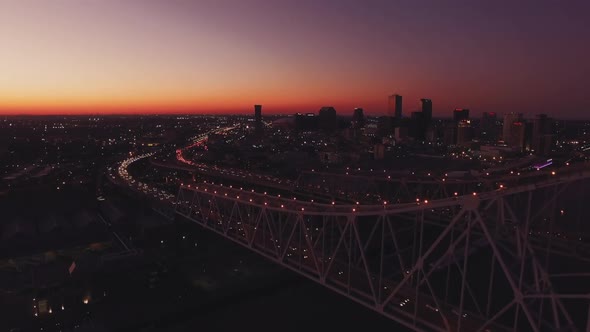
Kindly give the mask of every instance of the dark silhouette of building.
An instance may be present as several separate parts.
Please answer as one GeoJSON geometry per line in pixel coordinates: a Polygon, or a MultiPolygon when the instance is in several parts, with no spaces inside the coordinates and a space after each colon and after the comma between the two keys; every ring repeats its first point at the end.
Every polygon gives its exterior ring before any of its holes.
{"type": "Polygon", "coordinates": [[[255,126],[255,133],[260,136],[262,135],[264,131],[262,121],[262,105],[254,105],[255,126]]]}
{"type": "Polygon", "coordinates": [[[552,120],[545,114],[538,114],[533,121],[532,140],[532,148],[535,154],[544,156],[550,153],[553,143],[552,120]]]}
{"type": "Polygon", "coordinates": [[[513,112],[511,113],[504,114],[503,123],[502,136],[502,140],[509,146],[511,146],[511,138],[512,124],[515,122],[522,122],[522,114],[518,114],[513,112]]]}
{"type": "Polygon", "coordinates": [[[262,105],[254,105],[255,115],[255,122],[257,123],[261,123],[262,119],[262,105]]]}
{"type": "Polygon", "coordinates": [[[355,108],[353,112],[352,122],[353,128],[360,128],[364,127],[365,123],[364,109],[360,108],[355,108]]]}
{"type": "Polygon", "coordinates": [[[319,112],[318,116],[319,128],[322,130],[330,132],[336,130],[338,126],[338,121],[336,111],[333,107],[328,106],[326,107],[322,107],[319,112]]]}
{"type": "Polygon", "coordinates": [[[498,133],[497,116],[495,112],[484,112],[481,119],[480,126],[480,137],[482,141],[487,142],[496,142],[498,139],[498,133]]]}
{"type": "Polygon", "coordinates": [[[461,120],[457,125],[456,145],[469,145],[472,141],[473,134],[472,130],[471,121],[469,120],[461,120]]]}
{"type": "Polygon", "coordinates": [[[510,126],[510,131],[509,140],[506,142],[508,146],[519,152],[525,152],[526,130],[526,123],[521,120],[518,121],[514,121],[510,126]]]}
{"type": "Polygon", "coordinates": [[[411,117],[410,136],[417,140],[425,140],[426,126],[425,127],[426,120],[423,112],[416,111],[411,113],[411,117]]]}
{"type": "Polygon", "coordinates": [[[469,118],[469,109],[464,109],[458,108],[454,110],[453,115],[453,120],[457,123],[463,120],[468,120],[469,118]]]}
{"type": "Polygon", "coordinates": [[[421,99],[422,108],[423,118],[429,125],[432,119],[432,100],[430,99],[421,99]]]}
{"type": "Polygon", "coordinates": [[[402,117],[402,96],[397,94],[393,94],[395,95],[390,95],[388,99],[388,116],[392,118],[399,119],[403,118],[402,117]]]}
{"type": "Polygon", "coordinates": [[[454,123],[448,123],[444,126],[443,133],[443,143],[446,145],[455,145],[457,141],[457,125],[454,123]]]}

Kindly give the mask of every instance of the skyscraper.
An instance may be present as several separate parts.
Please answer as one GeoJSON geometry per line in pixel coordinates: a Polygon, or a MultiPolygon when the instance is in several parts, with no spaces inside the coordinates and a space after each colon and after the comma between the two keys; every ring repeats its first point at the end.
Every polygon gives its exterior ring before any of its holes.
{"type": "Polygon", "coordinates": [[[465,119],[460,121],[457,125],[457,129],[456,142],[457,145],[469,145],[472,141],[472,132],[471,121],[465,119]]]}
{"type": "Polygon", "coordinates": [[[365,123],[365,119],[364,112],[362,108],[355,108],[353,114],[352,121],[354,129],[355,128],[360,128],[364,127],[365,123]]]}
{"type": "Polygon", "coordinates": [[[453,111],[453,117],[454,121],[458,123],[459,122],[463,120],[468,120],[469,118],[469,109],[465,109],[458,108],[453,111]]]}
{"type": "Polygon", "coordinates": [[[515,121],[510,124],[510,137],[506,142],[510,147],[519,152],[525,152],[525,144],[526,124],[522,121],[515,121]]]}
{"type": "Polygon", "coordinates": [[[480,135],[482,141],[487,142],[494,142],[498,140],[498,135],[497,116],[495,112],[484,112],[481,119],[480,126],[481,131],[480,135]]]}
{"type": "Polygon", "coordinates": [[[428,124],[431,122],[432,118],[432,103],[431,99],[421,99],[422,109],[423,117],[427,124],[428,124]]]}
{"type": "Polygon", "coordinates": [[[338,121],[336,111],[333,107],[327,106],[329,107],[322,107],[319,112],[318,116],[320,129],[327,131],[333,131],[337,129],[338,125],[338,121]]]}
{"type": "Polygon", "coordinates": [[[533,121],[532,144],[533,149],[535,154],[540,155],[547,155],[551,150],[553,142],[552,121],[546,114],[538,114],[533,121]]]}
{"type": "Polygon", "coordinates": [[[393,94],[395,95],[390,95],[388,99],[388,116],[390,117],[394,117],[397,119],[401,119],[402,117],[402,96],[397,94],[393,94]]]}
{"type": "Polygon", "coordinates": [[[518,114],[513,112],[505,114],[504,115],[502,137],[503,141],[510,146],[511,137],[512,125],[514,122],[521,121],[522,119],[522,114],[518,114]]]}
{"type": "Polygon", "coordinates": [[[255,115],[255,121],[257,124],[261,122],[262,120],[262,105],[254,105],[255,115]]]}

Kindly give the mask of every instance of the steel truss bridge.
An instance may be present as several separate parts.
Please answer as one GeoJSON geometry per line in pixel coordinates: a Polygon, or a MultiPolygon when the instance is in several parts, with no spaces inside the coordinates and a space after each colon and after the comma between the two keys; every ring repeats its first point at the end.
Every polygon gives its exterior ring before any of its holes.
{"type": "MultiPolygon", "coordinates": [[[[409,328],[419,331],[590,331],[590,227],[587,220],[590,208],[585,199],[590,183],[590,172],[585,166],[564,171],[538,173],[535,177],[512,181],[505,186],[496,181],[477,191],[469,187],[458,192],[447,182],[427,181],[428,185],[441,188],[441,194],[428,193],[414,201],[418,184],[405,181],[395,189],[407,188],[406,198],[372,204],[323,204],[265,194],[212,183],[181,184],[174,207],[176,213],[324,286],[409,328]]],[[[322,182],[305,182],[312,188],[326,184],[322,182]]],[[[334,185],[343,186],[351,182],[333,181],[334,185]]]]}
{"type": "MultiPolygon", "coordinates": [[[[461,177],[450,177],[446,175],[429,175],[396,174],[372,172],[362,174],[346,173],[332,173],[310,170],[312,171],[303,171],[295,182],[294,187],[298,190],[331,196],[337,199],[365,202],[377,199],[388,199],[394,202],[408,202],[417,199],[439,199],[473,193],[491,191],[504,188],[539,182],[553,176],[552,172],[542,171],[521,172],[517,171],[507,172],[502,175],[486,173],[477,176],[461,177]]],[[[566,167],[567,172],[587,169],[587,164],[583,163],[566,167]]]]}

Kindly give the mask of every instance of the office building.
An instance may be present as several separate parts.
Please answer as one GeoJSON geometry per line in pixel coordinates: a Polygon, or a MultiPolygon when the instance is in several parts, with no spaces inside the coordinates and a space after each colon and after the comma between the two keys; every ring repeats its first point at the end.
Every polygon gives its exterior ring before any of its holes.
{"type": "Polygon", "coordinates": [[[457,123],[458,123],[463,120],[468,120],[469,118],[469,109],[464,109],[458,108],[454,110],[453,115],[453,120],[457,123]]]}
{"type": "Polygon", "coordinates": [[[423,112],[419,112],[417,111],[411,113],[411,118],[410,135],[415,139],[420,141],[425,140],[426,127],[425,125],[426,121],[423,112]]]}
{"type": "Polygon", "coordinates": [[[254,105],[255,121],[256,123],[260,123],[262,120],[262,105],[254,105]]]}
{"type": "Polygon", "coordinates": [[[353,128],[360,128],[364,127],[365,123],[364,109],[360,108],[355,108],[353,112],[352,123],[353,128]]]}
{"type": "Polygon", "coordinates": [[[388,116],[392,118],[399,119],[403,118],[402,117],[402,96],[397,94],[393,94],[395,95],[390,95],[388,99],[388,116]]]}
{"type": "Polygon", "coordinates": [[[495,112],[484,112],[481,119],[480,126],[480,137],[481,141],[486,142],[496,142],[498,139],[498,133],[497,116],[495,112]]]}
{"type": "Polygon", "coordinates": [[[322,107],[319,112],[318,117],[319,129],[326,131],[335,131],[338,126],[336,111],[333,107],[328,106],[326,107],[322,107]]]}
{"type": "Polygon", "coordinates": [[[432,100],[430,99],[421,99],[421,102],[423,117],[427,124],[429,124],[431,122],[432,118],[432,100]]]}
{"type": "Polygon", "coordinates": [[[526,124],[522,121],[514,121],[510,126],[510,131],[508,140],[506,142],[507,145],[513,149],[519,152],[524,152],[525,150],[526,126],[526,124]]]}
{"type": "Polygon", "coordinates": [[[535,117],[533,121],[532,136],[532,148],[535,154],[539,155],[544,156],[550,153],[552,148],[553,143],[552,120],[545,114],[540,114],[535,117]]]}
{"type": "Polygon", "coordinates": [[[469,120],[461,120],[457,125],[456,144],[459,145],[469,145],[472,141],[472,130],[471,121],[469,120]]]}
{"type": "Polygon", "coordinates": [[[518,114],[513,112],[505,114],[504,113],[503,124],[502,135],[502,139],[506,144],[510,146],[510,139],[512,135],[511,136],[512,124],[515,122],[522,122],[522,114],[518,114]]]}

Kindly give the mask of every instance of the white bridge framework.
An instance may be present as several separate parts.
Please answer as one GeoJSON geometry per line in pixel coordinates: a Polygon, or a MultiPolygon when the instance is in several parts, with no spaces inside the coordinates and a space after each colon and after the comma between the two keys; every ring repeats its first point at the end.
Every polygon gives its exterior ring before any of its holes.
{"type": "Polygon", "coordinates": [[[176,213],[316,282],[412,329],[422,331],[590,331],[590,251],[588,218],[590,207],[585,201],[586,189],[590,183],[590,172],[582,170],[554,173],[533,184],[520,184],[487,191],[407,203],[384,202],[374,205],[321,204],[207,183],[184,184],[180,186],[175,207],[176,213]]]}

